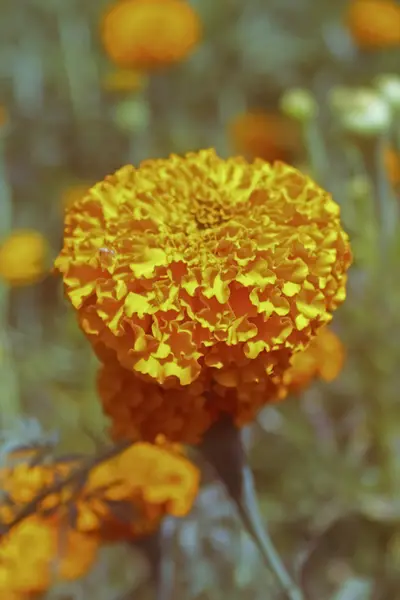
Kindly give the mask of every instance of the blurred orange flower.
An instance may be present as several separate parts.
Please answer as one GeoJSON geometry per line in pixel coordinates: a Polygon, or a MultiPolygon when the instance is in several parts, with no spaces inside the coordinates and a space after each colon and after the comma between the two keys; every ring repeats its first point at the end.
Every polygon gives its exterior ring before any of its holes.
{"type": "Polygon", "coordinates": [[[48,250],[48,245],[46,240],[40,232],[28,229],[24,230],[15,230],[5,239],[0,244],[0,276],[8,285],[15,286],[32,284],[41,278],[44,274],[46,270],[46,262],[48,250]]]}
{"type": "Polygon", "coordinates": [[[300,131],[297,123],[290,119],[279,114],[273,113],[268,113],[260,110],[237,115],[229,125],[228,130],[229,135],[234,150],[250,159],[259,158],[269,161],[280,160],[290,160],[299,148],[301,143],[300,131]]]}
{"type": "Polygon", "coordinates": [[[71,529],[64,531],[55,527],[51,523],[33,515],[19,524],[0,539],[0,594],[3,599],[27,600],[33,595],[45,592],[57,579],[68,580],[75,580],[85,575],[95,560],[98,547],[98,540],[94,537],[81,534],[71,529]]]}
{"type": "Polygon", "coordinates": [[[7,109],[4,105],[0,105],[0,127],[2,127],[7,124],[7,123],[9,119],[9,113],[7,109]]]}
{"type": "Polygon", "coordinates": [[[107,73],[103,80],[103,87],[106,91],[115,92],[130,92],[143,90],[148,80],[148,76],[141,71],[130,69],[120,69],[107,73]]]}
{"type": "Polygon", "coordinates": [[[90,472],[87,484],[78,503],[78,513],[77,526],[79,530],[99,534],[103,541],[129,539],[150,533],[155,530],[164,516],[169,515],[181,518],[188,513],[197,495],[199,484],[199,470],[180,453],[170,447],[159,447],[146,443],[136,443],[121,454],[111,460],[101,464],[90,472]],[[119,509],[124,510],[121,515],[119,509]]]}
{"type": "Polygon", "coordinates": [[[400,153],[393,148],[392,147],[388,147],[385,152],[385,157],[384,155],[386,169],[389,179],[393,186],[396,186],[400,184],[400,153]]]}
{"type": "MultiPolygon", "coordinates": [[[[91,470],[81,489],[77,491],[76,486],[67,485],[59,492],[49,495],[38,508],[38,516],[48,515],[46,521],[56,529],[58,524],[67,519],[73,505],[74,520],[73,527],[77,532],[94,535],[102,542],[118,539],[129,539],[154,531],[164,516],[169,515],[180,517],[188,513],[198,492],[199,480],[199,470],[187,460],[176,446],[158,440],[158,446],[145,443],[136,443],[115,457],[99,464],[91,470]]],[[[32,466],[23,462],[11,468],[2,469],[0,476],[1,487],[11,501],[0,504],[0,519],[5,524],[12,522],[16,511],[33,500],[41,492],[63,477],[72,473],[73,468],[79,466],[79,460],[60,462],[46,466],[40,465],[32,466]]]]}
{"type": "Polygon", "coordinates": [[[352,0],[347,11],[346,20],[352,36],[356,44],[360,47],[366,49],[375,49],[391,47],[400,45],[400,4],[394,0],[352,0]]]}
{"type": "Polygon", "coordinates": [[[345,353],[343,345],[339,338],[335,335],[333,331],[327,327],[323,327],[305,350],[296,354],[292,357],[290,369],[285,373],[284,380],[284,393],[290,392],[294,393],[298,393],[308,386],[312,380],[318,377],[325,381],[329,382],[335,379],[339,375],[344,363],[345,353]]]}
{"type": "Polygon", "coordinates": [[[199,17],[190,5],[184,0],[120,0],[111,5],[104,17],[101,30],[103,45],[110,59],[119,66],[124,67],[146,70],[169,65],[181,61],[187,57],[199,41],[201,36],[201,25],[199,17]]]}
{"type": "Polygon", "coordinates": [[[340,224],[340,209],[330,196],[308,177],[282,163],[271,164],[258,160],[249,165],[243,158],[221,159],[211,150],[143,162],[138,169],[127,165],[95,186],[66,212],[63,249],[54,264],[64,279],[66,293],[78,314],[79,322],[104,365],[98,389],[119,436],[152,439],[159,432],[176,441],[194,442],[222,412],[230,413],[238,425],[248,421],[262,405],[272,399],[293,354],[305,348],[321,326],[330,321],[333,310],[345,299],[346,273],[352,259],[348,239],[340,224]]]}

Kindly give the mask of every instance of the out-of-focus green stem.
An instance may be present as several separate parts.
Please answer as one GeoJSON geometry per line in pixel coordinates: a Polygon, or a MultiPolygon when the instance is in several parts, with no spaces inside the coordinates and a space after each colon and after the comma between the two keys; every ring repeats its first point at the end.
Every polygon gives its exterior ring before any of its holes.
{"type": "Polygon", "coordinates": [[[238,510],[243,524],[259,550],[266,565],[272,572],[289,600],[304,600],[302,592],[289,575],[274,545],[260,513],[256,496],[254,481],[252,473],[247,461],[246,454],[242,444],[241,433],[229,419],[224,419],[214,425],[206,434],[200,448],[208,462],[212,464],[238,510]]]}
{"type": "MultiPolygon", "coordinates": [[[[1,401],[0,422],[2,427],[6,429],[10,428],[19,417],[21,413],[20,400],[18,385],[18,379],[12,356],[11,342],[9,336],[8,318],[9,304],[9,290],[6,284],[0,280],[0,370],[1,392],[1,401]]],[[[12,196],[10,186],[8,182],[5,165],[5,136],[4,134],[0,136],[0,245],[2,239],[8,234],[12,227],[12,196]]]]}
{"type": "Polygon", "coordinates": [[[168,517],[163,520],[159,529],[153,534],[132,543],[132,545],[142,550],[150,562],[151,575],[155,588],[155,600],[173,600],[173,594],[175,571],[175,559],[173,551],[174,531],[175,531],[173,519],[168,517]]]}
{"type": "Polygon", "coordinates": [[[89,27],[78,11],[68,3],[60,4],[57,12],[59,37],[64,60],[64,65],[68,81],[71,101],[75,116],[78,121],[88,118],[92,118],[95,113],[100,114],[100,85],[98,68],[91,49],[91,40],[89,27]]]}
{"type": "Polygon", "coordinates": [[[318,181],[318,183],[324,183],[328,172],[328,160],[325,145],[319,129],[319,125],[316,117],[314,117],[302,123],[303,136],[304,144],[306,148],[308,157],[308,162],[311,168],[313,175],[318,181]]]}

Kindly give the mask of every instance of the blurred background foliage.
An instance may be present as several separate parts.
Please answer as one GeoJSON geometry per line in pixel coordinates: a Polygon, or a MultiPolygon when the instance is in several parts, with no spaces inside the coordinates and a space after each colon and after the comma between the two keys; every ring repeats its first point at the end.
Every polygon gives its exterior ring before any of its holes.
{"type": "MultiPolygon", "coordinates": [[[[62,450],[91,449],[106,430],[94,386],[96,362],[64,299],[60,283],[51,273],[51,264],[61,245],[64,208],[94,183],[123,164],[213,146],[223,157],[234,153],[288,161],[313,175],[340,203],[345,226],[352,239],[355,261],[350,277],[348,299],[334,322],[346,348],[346,362],[342,374],[333,384],[316,384],[300,397],[266,408],[246,434],[262,507],[284,561],[294,566],[307,598],[321,600],[394,600],[400,597],[400,345],[400,243],[396,209],[399,203],[400,159],[400,43],[400,3],[392,0],[194,0],[190,3],[202,23],[201,38],[185,57],[140,69],[114,64],[102,45],[101,22],[111,0],[28,0],[11,2],[0,0],[0,154],[0,273],[1,277],[0,344],[1,416],[3,430],[24,437],[16,425],[22,417],[36,417],[46,430],[59,432],[62,450]],[[392,74],[377,96],[377,76],[392,74]],[[344,85],[355,89],[349,94],[334,98],[344,85]]],[[[191,517],[176,525],[174,550],[180,569],[174,598],[203,600],[280,598],[220,487],[209,474],[191,517]]],[[[53,588],[48,598],[148,598],[145,561],[136,548],[108,549],[87,580],[53,588]]],[[[171,24],[168,15],[163,25],[173,32],[170,43],[174,44],[189,25],[184,19],[171,24]]],[[[158,42],[142,23],[141,36],[152,47],[158,42]]]]}

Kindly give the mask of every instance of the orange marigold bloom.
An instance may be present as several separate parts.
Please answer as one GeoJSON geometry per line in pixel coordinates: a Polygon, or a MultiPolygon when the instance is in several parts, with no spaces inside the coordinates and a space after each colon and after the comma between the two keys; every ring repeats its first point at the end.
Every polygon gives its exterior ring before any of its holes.
{"type": "MultiPolygon", "coordinates": [[[[155,530],[164,516],[169,515],[180,517],[188,513],[197,494],[199,483],[199,470],[182,455],[180,450],[168,443],[158,440],[158,446],[146,443],[136,443],[115,457],[92,468],[79,493],[72,485],[65,486],[61,492],[48,496],[39,507],[39,515],[45,515],[44,510],[53,509],[46,521],[55,528],[64,518],[72,503],[74,507],[74,527],[78,533],[93,534],[103,541],[125,538],[131,539],[155,530]]],[[[41,465],[33,466],[22,463],[12,468],[3,469],[0,475],[2,489],[12,501],[0,504],[0,515],[2,523],[9,523],[18,509],[30,502],[41,492],[53,484],[57,478],[70,474],[73,467],[79,466],[79,461],[75,460],[45,466],[41,465]]],[[[69,560],[68,567],[70,574],[75,566],[69,560]]]]}
{"type": "Polygon", "coordinates": [[[12,286],[27,285],[34,283],[42,277],[46,269],[46,261],[48,249],[48,245],[46,240],[40,232],[32,230],[24,230],[14,230],[0,245],[0,277],[4,279],[6,283],[12,286]]]}
{"type": "Polygon", "coordinates": [[[8,123],[9,118],[9,114],[7,109],[4,105],[0,105],[0,128],[4,126],[8,123]]]}
{"type": "Polygon", "coordinates": [[[284,393],[290,392],[294,393],[298,393],[308,386],[311,381],[318,377],[327,382],[333,381],[339,374],[344,364],[345,353],[344,348],[342,343],[332,330],[327,327],[323,327],[305,350],[297,353],[291,358],[291,366],[284,376],[284,393]]]}
{"type": "Polygon", "coordinates": [[[84,535],[72,530],[60,531],[49,522],[33,515],[19,524],[0,539],[0,590],[1,598],[20,600],[26,599],[32,595],[45,592],[56,579],[75,580],[85,575],[92,565],[96,557],[98,546],[98,540],[94,537],[84,535]]]}
{"type": "Polygon", "coordinates": [[[136,443],[116,457],[100,465],[91,471],[87,484],[78,502],[78,513],[77,526],[79,530],[94,533],[100,533],[102,541],[133,538],[150,533],[155,530],[164,516],[184,517],[189,511],[197,495],[199,484],[199,470],[181,454],[167,447],[159,447],[146,443],[136,443]],[[124,514],[131,508],[132,518],[128,519],[119,514],[118,509],[121,505],[125,507],[124,514]],[[101,497],[97,490],[102,490],[101,497]]]}
{"type": "Polygon", "coordinates": [[[330,321],[332,312],[345,298],[346,273],[352,259],[348,239],[341,226],[338,205],[307,176],[282,163],[270,164],[258,159],[251,165],[242,158],[220,159],[212,149],[143,163],[138,169],[128,165],[92,188],[88,195],[69,209],[65,220],[64,247],[56,261],[56,269],[63,275],[66,293],[78,313],[80,324],[105,366],[100,379],[100,394],[120,433],[152,439],[157,432],[175,440],[191,441],[197,428],[195,439],[225,410],[240,424],[251,418],[261,405],[271,400],[293,353],[305,348],[320,327],[330,321]],[[117,364],[130,373],[121,370],[121,380],[112,381],[117,364]],[[110,400],[116,392],[121,401],[110,400]],[[127,396],[124,386],[134,389],[127,396]]]}
{"type": "Polygon", "coordinates": [[[386,149],[384,156],[385,164],[388,177],[393,186],[396,186],[400,184],[400,153],[396,152],[396,150],[390,147],[386,149]]]}
{"type": "Polygon", "coordinates": [[[191,6],[184,0],[122,0],[112,5],[105,16],[102,23],[102,39],[105,50],[113,62],[122,67],[134,68],[146,70],[164,66],[181,61],[186,58],[197,44],[201,36],[201,24],[198,16],[191,6]]]}
{"type": "Polygon", "coordinates": [[[394,0],[353,0],[350,4],[347,14],[347,23],[353,38],[359,47],[367,49],[375,49],[391,47],[400,45],[400,5],[394,0]]]}
{"type": "Polygon", "coordinates": [[[259,110],[237,115],[229,125],[228,130],[232,145],[236,151],[250,159],[257,158],[261,158],[268,161],[281,160],[288,160],[300,148],[300,131],[298,125],[291,119],[279,114],[271,113],[266,113],[263,111],[259,110]]]}
{"type": "Polygon", "coordinates": [[[298,124],[282,115],[273,113],[267,113],[261,110],[256,110],[246,113],[237,115],[228,126],[228,133],[235,151],[245,156],[250,159],[256,158],[260,158],[267,161],[282,160],[289,160],[298,150],[301,144],[301,138],[298,124]]]}

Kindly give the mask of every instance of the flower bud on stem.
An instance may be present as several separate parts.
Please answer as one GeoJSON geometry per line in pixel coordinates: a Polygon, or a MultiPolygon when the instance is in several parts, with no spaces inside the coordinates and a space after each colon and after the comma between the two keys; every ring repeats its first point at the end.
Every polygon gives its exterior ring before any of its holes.
{"type": "Polygon", "coordinates": [[[392,114],[388,103],[372,89],[366,88],[337,88],[332,91],[330,99],[331,109],[343,134],[351,144],[360,150],[367,175],[371,178],[377,218],[380,230],[381,252],[381,259],[386,260],[389,249],[396,233],[398,217],[397,203],[388,178],[384,162],[384,153],[392,119],[392,114]]]}
{"type": "Polygon", "coordinates": [[[328,171],[328,165],[327,154],[318,124],[318,106],[315,99],[308,90],[300,88],[294,88],[286,91],[283,95],[280,102],[280,107],[283,114],[299,122],[302,129],[303,140],[308,156],[308,160],[313,174],[319,182],[324,181],[328,171]]]}

